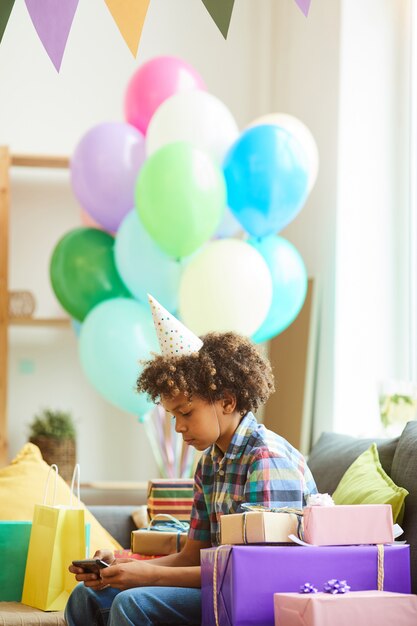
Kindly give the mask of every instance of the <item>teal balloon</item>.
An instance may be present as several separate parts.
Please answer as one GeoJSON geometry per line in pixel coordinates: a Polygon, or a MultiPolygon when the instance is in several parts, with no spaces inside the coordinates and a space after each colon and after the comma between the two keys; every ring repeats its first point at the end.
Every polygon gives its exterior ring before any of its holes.
{"type": "Polygon", "coordinates": [[[178,307],[178,299],[179,285],[182,273],[184,262],[170,258],[157,245],[145,229],[136,211],[132,210],[124,219],[117,233],[115,241],[115,259],[117,270],[124,283],[135,298],[147,304],[147,294],[151,293],[168,311],[175,313],[178,307]]]}
{"type": "Polygon", "coordinates": [[[305,301],[308,285],[308,279],[305,265],[301,256],[297,250],[290,242],[283,238],[275,235],[271,235],[261,239],[249,239],[248,243],[254,247],[262,256],[268,265],[272,277],[273,291],[272,302],[267,316],[263,323],[252,337],[255,343],[265,342],[285,330],[297,317],[305,301]]]}
{"type": "Polygon", "coordinates": [[[150,358],[151,352],[159,350],[151,313],[149,307],[132,299],[117,298],[100,303],[89,314],[82,325],[79,341],[79,349],[80,359],[84,372],[91,383],[100,394],[115,406],[130,413],[140,416],[149,411],[152,407],[145,394],[139,394],[135,391],[137,378],[141,370],[140,361],[150,358]]]}
{"type": "Polygon", "coordinates": [[[70,316],[79,321],[83,321],[87,314],[99,303],[105,300],[120,297],[130,297],[129,293],[119,276],[114,261],[114,238],[106,232],[93,228],[86,228],[82,227],[73,230],[66,234],[58,243],[53,252],[50,264],[50,277],[52,286],[57,299],[70,316]]]}

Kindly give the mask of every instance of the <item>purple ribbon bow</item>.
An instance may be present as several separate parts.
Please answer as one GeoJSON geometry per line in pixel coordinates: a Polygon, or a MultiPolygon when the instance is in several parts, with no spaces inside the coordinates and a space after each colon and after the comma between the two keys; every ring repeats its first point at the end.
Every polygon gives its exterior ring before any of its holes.
{"type": "Polygon", "coordinates": [[[346,580],[331,579],[325,583],[323,590],[325,593],[336,594],[343,594],[349,592],[351,588],[346,582],[346,580]]]}
{"type": "Polygon", "coordinates": [[[305,584],[300,587],[300,589],[299,593],[305,594],[316,593],[318,592],[318,589],[308,582],[305,583],[305,584]]]}

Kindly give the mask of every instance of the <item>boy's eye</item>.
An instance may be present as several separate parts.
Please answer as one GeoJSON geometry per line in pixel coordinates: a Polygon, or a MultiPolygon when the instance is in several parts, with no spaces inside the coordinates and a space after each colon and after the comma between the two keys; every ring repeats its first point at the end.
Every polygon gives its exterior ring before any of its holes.
{"type": "Polygon", "coordinates": [[[192,411],[187,412],[189,413],[181,413],[182,416],[187,416],[191,415],[192,411]]]}

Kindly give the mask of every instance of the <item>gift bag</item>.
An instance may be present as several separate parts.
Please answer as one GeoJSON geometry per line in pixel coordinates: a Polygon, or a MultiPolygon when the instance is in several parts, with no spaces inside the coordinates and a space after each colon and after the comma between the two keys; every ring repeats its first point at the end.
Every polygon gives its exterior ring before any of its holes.
{"type": "Polygon", "coordinates": [[[58,471],[57,465],[52,465],[46,483],[43,505],[35,505],[26,566],[22,598],[22,603],[43,610],[63,610],[71,592],[77,584],[74,575],[68,571],[68,567],[73,559],[83,559],[86,555],[86,545],[84,509],[72,507],[72,502],[75,479],[77,475],[77,494],[79,500],[79,464],[75,468],[71,488],[70,505],[55,505],[56,479],[58,471]],[[51,470],[55,470],[55,485],[52,505],[46,505],[46,498],[51,470]]]}
{"type": "Polygon", "coordinates": [[[2,563],[2,567],[0,567],[0,601],[15,601],[20,602],[22,595],[23,584],[31,529],[31,522],[27,521],[0,521],[0,552],[2,563]]]}

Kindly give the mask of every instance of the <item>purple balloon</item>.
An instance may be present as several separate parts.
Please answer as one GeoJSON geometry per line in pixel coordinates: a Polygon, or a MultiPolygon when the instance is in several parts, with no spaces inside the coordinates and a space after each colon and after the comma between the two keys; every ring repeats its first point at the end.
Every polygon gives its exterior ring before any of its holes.
{"type": "Polygon", "coordinates": [[[144,136],[135,128],[127,123],[117,122],[110,122],[98,125],[89,130],[82,138],[78,144],[71,159],[71,180],[74,193],[83,208],[89,215],[105,229],[112,233],[116,232],[122,220],[134,205],[134,192],[136,179],[146,157],[144,136]]]}

